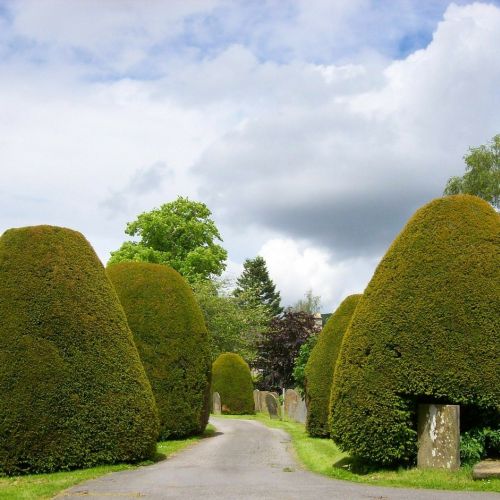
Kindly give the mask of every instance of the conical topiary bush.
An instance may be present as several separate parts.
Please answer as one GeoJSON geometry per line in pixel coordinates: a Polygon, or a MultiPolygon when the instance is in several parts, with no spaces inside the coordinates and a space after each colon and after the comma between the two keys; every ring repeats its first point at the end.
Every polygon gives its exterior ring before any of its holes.
{"type": "Polygon", "coordinates": [[[103,267],[92,248],[80,233],[64,228],[44,226],[6,230],[0,240],[0,472],[8,474],[27,472],[42,472],[92,466],[98,464],[140,460],[152,457],[155,453],[158,423],[155,401],[120,303],[103,267]]]}
{"type": "Polygon", "coordinates": [[[305,368],[307,415],[306,427],[309,434],[316,437],[325,437],[330,435],[328,420],[331,389],[335,366],[339,353],[343,337],[361,296],[357,294],[347,297],[334,312],[319,335],[317,342],[311,353],[305,368]]]}
{"type": "Polygon", "coordinates": [[[166,265],[137,262],[124,262],[108,266],[107,272],[115,287],[125,312],[143,363],[152,386],[160,415],[160,439],[179,438],[203,432],[208,422],[209,408],[211,360],[209,339],[202,312],[189,285],[179,273],[166,265]]]}
{"type": "Polygon", "coordinates": [[[253,384],[249,367],[240,355],[233,353],[223,353],[214,361],[212,369],[212,392],[219,392],[221,399],[222,413],[227,414],[254,414],[253,384]]]}
{"type": "Polygon", "coordinates": [[[416,408],[418,403],[433,402],[460,405],[465,414],[473,412],[476,424],[498,425],[500,421],[500,314],[500,217],[487,202],[472,196],[460,195],[437,199],[417,211],[384,256],[357,307],[351,323],[345,335],[332,389],[331,402],[332,436],[342,449],[373,462],[388,464],[414,461],[416,454],[416,408]]]}

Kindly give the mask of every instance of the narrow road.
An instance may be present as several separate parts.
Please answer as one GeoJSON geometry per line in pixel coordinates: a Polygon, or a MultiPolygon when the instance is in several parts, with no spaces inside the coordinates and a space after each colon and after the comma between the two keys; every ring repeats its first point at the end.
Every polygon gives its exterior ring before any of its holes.
{"type": "Polygon", "coordinates": [[[446,492],[435,490],[409,490],[367,486],[349,482],[330,479],[301,469],[291,453],[290,437],[281,430],[271,429],[256,421],[211,418],[218,432],[214,437],[208,438],[162,462],[133,470],[114,473],[83,483],[60,494],[57,499],[76,499],[87,498],[108,500],[112,498],[128,499],[137,498],[194,500],[192,499],[257,500],[267,499],[280,500],[329,500],[333,499],[424,500],[500,499],[498,494],[454,492],[446,492]]]}

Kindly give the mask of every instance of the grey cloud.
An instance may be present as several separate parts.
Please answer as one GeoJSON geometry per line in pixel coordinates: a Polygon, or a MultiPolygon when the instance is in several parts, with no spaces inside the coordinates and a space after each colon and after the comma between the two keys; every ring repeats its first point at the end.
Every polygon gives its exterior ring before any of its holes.
{"type": "Polygon", "coordinates": [[[122,189],[111,192],[109,196],[100,202],[100,206],[108,211],[111,215],[127,211],[131,201],[138,197],[140,197],[160,189],[163,181],[174,176],[174,171],[163,162],[156,162],[149,166],[138,169],[130,178],[122,189]]]}
{"type": "Polygon", "coordinates": [[[446,21],[440,25],[430,46],[405,60],[393,63],[385,73],[386,82],[383,88],[356,95],[343,94],[337,89],[322,88],[323,102],[292,101],[278,111],[263,112],[212,146],[194,167],[194,171],[202,180],[203,196],[226,224],[260,226],[282,235],[305,239],[327,248],[335,255],[342,257],[368,256],[384,251],[416,208],[441,194],[448,178],[464,171],[463,157],[469,146],[483,143],[499,131],[500,123],[495,104],[499,99],[500,62],[493,49],[500,44],[500,11],[494,7],[477,5],[466,9],[451,8],[446,21]]]}
{"type": "Polygon", "coordinates": [[[424,157],[409,160],[398,148],[399,134],[393,130],[390,123],[381,123],[374,129],[371,121],[351,114],[344,106],[328,105],[320,109],[293,110],[280,116],[263,117],[253,122],[242,131],[228,135],[222,142],[214,146],[195,166],[195,172],[204,179],[202,194],[226,225],[241,226],[258,225],[295,238],[308,240],[327,249],[339,258],[368,256],[382,252],[402,227],[415,208],[441,193],[447,174],[440,173],[430,176],[422,175],[430,167],[431,160],[424,157]]]}

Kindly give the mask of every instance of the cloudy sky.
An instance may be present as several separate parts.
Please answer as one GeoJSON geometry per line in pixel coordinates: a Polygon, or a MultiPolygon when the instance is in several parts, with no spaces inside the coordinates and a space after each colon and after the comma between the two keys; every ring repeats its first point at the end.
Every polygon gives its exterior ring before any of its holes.
{"type": "Polygon", "coordinates": [[[71,227],[84,233],[103,260],[126,239],[124,225],[138,214],[183,195],[206,203],[212,211],[230,257],[229,272],[238,273],[245,258],[263,255],[287,305],[298,300],[308,288],[322,297],[323,311],[330,312],[347,294],[363,291],[384,251],[416,208],[441,194],[448,177],[464,173],[463,156],[469,146],[486,143],[500,128],[500,2],[483,3],[437,0],[155,0],[146,2],[137,0],[0,0],[0,233],[7,228],[44,223],[71,227]]]}

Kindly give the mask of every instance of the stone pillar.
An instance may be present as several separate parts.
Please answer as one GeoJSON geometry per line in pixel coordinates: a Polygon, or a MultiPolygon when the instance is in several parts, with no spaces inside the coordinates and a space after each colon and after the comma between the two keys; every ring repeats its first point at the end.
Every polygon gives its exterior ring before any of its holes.
{"type": "Polygon", "coordinates": [[[216,415],[220,415],[221,413],[221,400],[220,395],[218,392],[214,392],[213,395],[213,413],[216,415]]]}
{"type": "Polygon", "coordinates": [[[460,405],[422,404],[418,405],[418,449],[417,464],[419,468],[440,468],[454,470],[459,468],[460,464],[460,405]]]}

